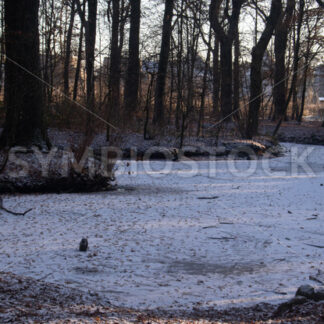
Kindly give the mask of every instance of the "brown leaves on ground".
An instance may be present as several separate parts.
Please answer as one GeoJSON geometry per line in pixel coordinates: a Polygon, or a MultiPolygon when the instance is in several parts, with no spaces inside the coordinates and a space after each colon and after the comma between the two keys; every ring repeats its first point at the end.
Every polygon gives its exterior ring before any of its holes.
{"type": "Polygon", "coordinates": [[[7,323],[114,323],[188,323],[306,323],[324,323],[324,303],[317,303],[310,301],[302,305],[297,305],[276,317],[275,312],[278,306],[267,304],[261,304],[246,308],[233,308],[225,310],[209,309],[204,310],[197,308],[190,311],[175,311],[169,312],[164,310],[148,311],[147,312],[115,307],[107,301],[88,291],[82,291],[65,287],[26,277],[17,276],[11,273],[0,272],[0,323],[7,323]]]}

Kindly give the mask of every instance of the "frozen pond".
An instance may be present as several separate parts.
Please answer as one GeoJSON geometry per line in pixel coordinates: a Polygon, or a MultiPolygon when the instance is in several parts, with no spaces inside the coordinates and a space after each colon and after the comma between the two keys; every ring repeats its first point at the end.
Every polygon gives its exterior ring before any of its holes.
{"type": "Polygon", "coordinates": [[[306,283],[317,284],[308,278],[324,268],[323,262],[324,234],[324,147],[285,145],[292,151],[284,157],[268,160],[230,162],[226,161],[132,162],[130,166],[120,161],[117,177],[120,188],[114,192],[91,194],[39,195],[6,196],[3,200],[6,207],[16,210],[35,209],[24,217],[17,217],[0,212],[0,270],[28,276],[96,292],[103,295],[113,304],[139,308],[179,308],[213,306],[226,307],[235,304],[248,304],[262,301],[277,302],[294,294],[296,287],[306,283]],[[85,253],[78,252],[78,243],[83,236],[89,239],[89,251],[85,253]]]}

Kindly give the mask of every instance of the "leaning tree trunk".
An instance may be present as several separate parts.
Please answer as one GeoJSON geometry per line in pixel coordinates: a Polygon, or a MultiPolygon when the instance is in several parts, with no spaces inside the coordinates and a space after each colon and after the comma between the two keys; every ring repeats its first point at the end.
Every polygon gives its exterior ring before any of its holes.
{"type": "Polygon", "coordinates": [[[43,116],[43,97],[42,84],[39,80],[40,74],[40,65],[39,42],[38,19],[39,0],[32,0],[28,1],[20,0],[15,1],[9,0],[5,0],[5,44],[6,52],[5,75],[5,92],[4,99],[7,112],[4,128],[0,142],[2,147],[11,147],[15,145],[24,146],[30,146],[35,145],[40,147],[44,147],[48,146],[47,137],[43,116]]]}
{"type": "Polygon", "coordinates": [[[162,38],[160,56],[157,77],[156,81],[155,98],[154,109],[153,124],[156,125],[162,126],[164,122],[164,101],[167,70],[170,48],[170,44],[172,29],[171,22],[172,24],[172,16],[173,12],[174,0],[165,0],[165,8],[163,24],[162,38]]]}
{"type": "Polygon", "coordinates": [[[248,117],[246,129],[246,137],[250,139],[257,134],[258,130],[259,118],[259,112],[261,104],[262,86],[262,63],[263,57],[267,47],[277,23],[281,13],[282,5],[281,0],[272,0],[270,15],[268,17],[266,25],[264,30],[259,40],[252,50],[252,55],[250,77],[250,99],[248,117]]]}
{"type": "Polygon", "coordinates": [[[133,117],[138,107],[138,95],[140,75],[139,47],[140,26],[141,4],[141,0],[132,0],[131,3],[130,30],[129,37],[129,51],[128,64],[125,83],[124,104],[124,123],[126,124],[129,119],[133,117]]]}

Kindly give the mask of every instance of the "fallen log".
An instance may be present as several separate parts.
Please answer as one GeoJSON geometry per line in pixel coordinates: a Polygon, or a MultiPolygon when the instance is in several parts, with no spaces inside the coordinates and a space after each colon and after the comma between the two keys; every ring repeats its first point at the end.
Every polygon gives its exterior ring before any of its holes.
{"type": "Polygon", "coordinates": [[[0,194],[9,193],[46,193],[50,192],[57,193],[87,192],[104,191],[114,189],[114,173],[113,175],[114,162],[105,157],[99,158],[95,157],[91,149],[87,150],[81,159],[77,160],[74,156],[73,152],[59,148],[54,148],[50,151],[46,152],[42,152],[36,148],[29,149],[23,148],[14,148],[9,151],[7,161],[3,170],[0,174],[0,194]]]}

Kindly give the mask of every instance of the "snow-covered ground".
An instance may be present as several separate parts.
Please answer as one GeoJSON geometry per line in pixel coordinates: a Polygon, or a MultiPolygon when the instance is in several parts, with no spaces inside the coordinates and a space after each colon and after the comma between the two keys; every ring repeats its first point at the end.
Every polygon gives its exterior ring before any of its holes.
{"type": "Polygon", "coordinates": [[[324,270],[323,248],[324,244],[324,147],[285,144],[289,151],[286,156],[270,160],[244,161],[198,161],[164,162],[160,161],[120,163],[117,173],[118,191],[92,194],[32,195],[4,196],[4,205],[12,210],[21,211],[32,207],[33,211],[23,217],[10,215],[0,210],[0,271],[7,271],[73,287],[96,292],[114,304],[142,309],[147,308],[184,308],[212,306],[226,307],[263,301],[276,302],[289,298],[301,284],[310,283],[309,275],[315,276],[319,270],[324,270]],[[78,251],[78,243],[83,236],[89,239],[89,252],[83,253],[78,251]]]}

